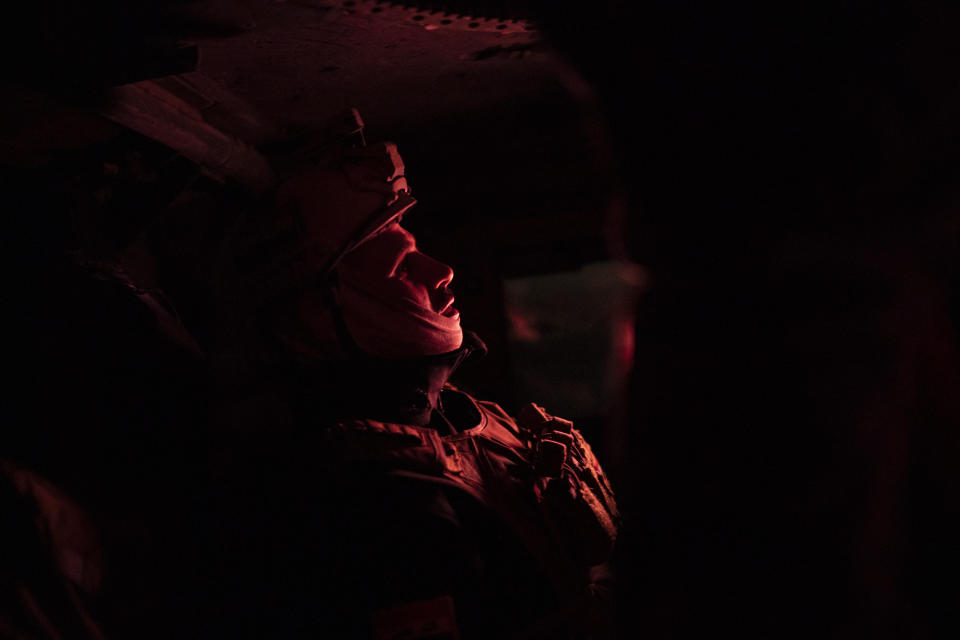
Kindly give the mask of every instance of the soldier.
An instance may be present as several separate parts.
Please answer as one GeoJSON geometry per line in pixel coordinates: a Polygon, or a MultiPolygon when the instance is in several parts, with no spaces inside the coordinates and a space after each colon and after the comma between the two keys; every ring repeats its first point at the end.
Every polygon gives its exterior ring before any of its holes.
{"type": "Polygon", "coordinates": [[[139,288],[117,264],[64,256],[50,262],[50,274],[36,274],[30,283],[37,290],[10,307],[22,355],[9,361],[19,378],[11,384],[7,400],[16,419],[0,438],[0,549],[0,637],[24,639],[73,638],[80,639],[193,637],[189,631],[199,613],[211,610],[204,602],[214,572],[207,569],[202,551],[205,478],[209,460],[205,439],[209,422],[205,410],[207,389],[203,354],[160,293],[139,288]]]}
{"type": "Polygon", "coordinates": [[[228,421],[248,422],[246,454],[241,444],[231,460],[237,469],[222,520],[226,525],[224,565],[238,572],[225,602],[237,615],[235,633],[252,637],[421,638],[565,638],[606,637],[611,623],[604,609],[605,570],[616,536],[618,513],[607,479],[590,448],[572,424],[529,404],[515,420],[494,403],[479,401],[449,384],[450,375],[469,355],[486,349],[475,335],[463,331],[451,287],[454,270],[424,253],[400,220],[413,204],[396,147],[388,143],[342,149],[328,166],[303,171],[280,186],[271,215],[244,221],[232,238],[231,269],[244,288],[230,292],[233,302],[248,305],[229,314],[248,325],[238,335],[256,347],[249,374],[231,397],[228,421]]]}

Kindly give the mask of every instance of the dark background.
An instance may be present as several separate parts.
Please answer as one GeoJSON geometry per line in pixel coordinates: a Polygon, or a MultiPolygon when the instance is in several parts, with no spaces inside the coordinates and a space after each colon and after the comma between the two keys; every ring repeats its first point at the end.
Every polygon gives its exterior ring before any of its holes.
{"type": "MultiPolygon", "coordinates": [[[[356,106],[367,123],[367,139],[398,142],[419,206],[409,222],[426,251],[454,265],[462,316],[490,345],[489,357],[462,372],[462,384],[513,409],[520,403],[523,347],[503,291],[518,278],[571,275],[590,262],[628,258],[643,268],[635,287],[633,368],[621,400],[576,418],[596,441],[620,494],[626,516],[620,560],[621,624],[625,637],[956,637],[957,515],[957,185],[960,96],[956,10],[945,3],[811,3],[757,7],[744,3],[545,3],[400,6],[373,2],[260,2],[42,4],[7,9],[4,72],[10,92],[3,108],[11,301],[27,304],[58,295],[50,257],[67,248],[126,262],[132,273],[171,296],[184,323],[203,343],[213,323],[194,273],[230,215],[251,202],[241,185],[213,180],[169,149],[97,117],[104,87],[176,73],[198,71],[252,106],[262,127],[247,139],[272,157],[285,157],[292,139],[313,135],[345,107],[356,106]]],[[[571,338],[541,365],[541,383],[579,358],[601,363],[607,355],[583,355],[571,338]]],[[[584,296],[570,289],[569,308],[584,306],[584,296]]],[[[545,331],[564,335],[563,313],[545,331]]]]}

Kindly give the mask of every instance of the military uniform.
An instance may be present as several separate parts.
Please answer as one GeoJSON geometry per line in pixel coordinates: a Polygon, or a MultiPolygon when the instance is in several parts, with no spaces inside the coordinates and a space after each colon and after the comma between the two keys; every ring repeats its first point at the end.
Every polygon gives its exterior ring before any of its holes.
{"type": "Polygon", "coordinates": [[[604,566],[614,542],[617,511],[604,474],[574,429],[562,469],[547,469],[552,428],[564,422],[549,416],[538,425],[526,411],[522,427],[494,403],[479,401],[448,385],[431,425],[423,427],[353,419],[303,430],[274,453],[262,449],[243,466],[257,470],[250,490],[240,490],[240,522],[229,555],[243,566],[236,581],[243,606],[228,605],[245,611],[237,634],[246,637],[419,638],[604,638],[612,621],[607,608],[604,566]]]}
{"type": "Polygon", "coordinates": [[[0,461],[0,509],[5,516],[0,538],[4,550],[0,570],[0,637],[39,639],[63,637],[94,640],[102,639],[103,635],[91,611],[91,599],[99,588],[102,569],[101,547],[95,530],[86,513],[61,491],[35,474],[7,461],[0,461]]]}
{"type": "Polygon", "coordinates": [[[236,298],[247,309],[229,315],[240,320],[255,318],[252,337],[252,381],[243,383],[258,399],[238,390],[231,411],[250,439],[231,456],[223,502],[222,565],[233,576],[223,594],[225,610],[231,611],[231,637],[336,638],[604,638],[600,570],[614,543],[618,516],[610,487],[591,450],[572,424],[530,405],[515,421],[497,406],[443,385],[453,368],[472,350],[448,301],[442,304],[431,297],[452,280],[452,270],[387,275],[380,262],[411,259],[393,244],[379,245],[385,256],[369,256],[370,270],[350,261],[382,237],[389,237],[402,214],[414,204],[394,144],[342,149],[340,157],[291,177],[279,189],[273,215],[247,217],[233,230],[224,281],[236,280],[236,298]]]}

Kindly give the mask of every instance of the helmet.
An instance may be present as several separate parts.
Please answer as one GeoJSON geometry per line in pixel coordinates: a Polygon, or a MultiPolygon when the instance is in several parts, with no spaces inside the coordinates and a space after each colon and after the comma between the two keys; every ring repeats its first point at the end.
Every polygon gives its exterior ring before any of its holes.
{"type": "Polygon", "coordinates": [[[278,187],[273,209],[242,221],[240,230],[235,230],[232,253],[241,277],[253,291],[246,292],[258,301],[292,296],[306,288],[314,287],[326,280],[345,254],[401,217],[416,201],[410,196],[402,161],[394,143],[386,142],[368,146],[341,149],[336,159],[327,166],[314,166],[296,173],[278,187]]]}
{"type": "Polygon", "coordinates": [[[402,216],[416,202],[410,195],[404,172],[404,165],[394,144],[387,142],[370,146],[344,149],[338,166],[326,169],[311,169],[296,175],[280,186],[277,195],[277,210],[294,216],[299,223],[303,240],[304,259],[320,274],[329,273],[346,253],[402,216]]]}

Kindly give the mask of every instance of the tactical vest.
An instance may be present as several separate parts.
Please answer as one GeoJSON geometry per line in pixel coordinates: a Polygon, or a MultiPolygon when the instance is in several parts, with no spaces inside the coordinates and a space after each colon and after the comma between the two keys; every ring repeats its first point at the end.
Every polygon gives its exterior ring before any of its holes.
{"type": "MultiPolygon", "coordinates": [[[[618,515],[606,479],[578,431],[570,435],[569,455],[551,462],[556,447],[567,447],[549,435],[553,432],[537,424],[521,426],[496,403],[479,401],[449,386],[442,393],[447,401],[454,400],[461,404],[460,414],[473,414],[473,419],[453,425],[457,432],[442,436],[438,429],[366,420],[349,420],[326,428],[323,435],[329,453],[348,463],[373,465],[389,474],[455,489],[468,495],[503,521],[536,560],[554,587],[562,612],[560,617],[543,622],[543,638],[551,635],[548,627],[575,624],[590,616],[595,591],[590,568],[610,559],[603,554],[576,548],[602,537],[612,547],[618,515]],[[551,483],[562,480],[569,489],[559,502],[551,498],[551,483]],[[578,475],[589,475],[603,484],[606,491],[589,488],[578,475]],[[584,526],[569,519],[588,521],[592,534],[583,535],[584,526]]],[[[566,422],[549,416],[537,408],[544,423],[566,422]]],[[[529,637],[539,637],[535,630],[529,637]]]]}

